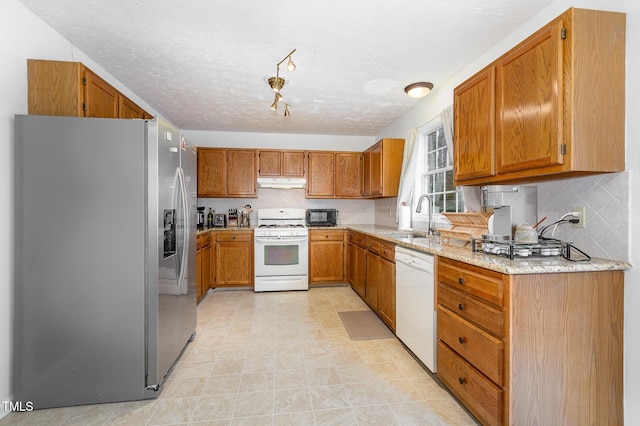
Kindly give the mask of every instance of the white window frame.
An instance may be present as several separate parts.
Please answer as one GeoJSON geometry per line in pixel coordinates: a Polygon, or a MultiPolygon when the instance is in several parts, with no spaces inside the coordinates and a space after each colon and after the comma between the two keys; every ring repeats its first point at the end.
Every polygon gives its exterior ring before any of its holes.
{"type": "MultiPolygon", "coordinates": [[[[415,190],[413,196],[413,203],[414,207],[412,215],[413,220],[417,222],[422,222],[427,224],[429,219],[429,209],[433,208],[433,204],[429,205],[428,200],[425,199],[420,213],[415,212],[420,196],[426,192],[423,188],[423,176],[425,172],[425,158],[426,140],[429,134],[443,126],[440,117],[437,117],[418,128],[416,144],[418,144],[418,160],[416,165],[415,180],[415,190]]],[[[433,226],[438,227],[446,226],[450,225],[447,219],[440,213],[433,212],[432,216],[433,226]]],[[[448,153],[449,163],[446,168],[439,171],[453,170],[453,166],[451,153],[448,153]]]]}

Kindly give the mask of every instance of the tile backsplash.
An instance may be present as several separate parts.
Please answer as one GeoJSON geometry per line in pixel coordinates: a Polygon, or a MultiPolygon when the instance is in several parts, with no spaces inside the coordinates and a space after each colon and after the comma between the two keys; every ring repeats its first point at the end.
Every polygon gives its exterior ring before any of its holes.
{"type": "Polygon", "coordinates": [[[238,208],[247,204],[253,206],[250,216],[251,225],[257,224],[257,210],[261,208],[335,208],[339,210],[338,219],[338,225],[359,224],[371,224],[374,216],[374,203],[370,200],[326,199],[305,199],[305,189],[278,189],[258,188],[258,198],[198,198],[198,206],[204,206],[207,214],[210,207],[218,213],[227,213],[229,208],[238,208]]]}
{"type": "Polygon", "coordinates": [[[586,228],[574,228],[569,224],[559,226],[555,235],[559,239],[571,242],[577,247],[593,257],[628,261],[629,202],[629,172],[620,172],[563,180],[545,182],[537,184],[538,188],[538,218],[547,217],[544,223],[548,225],[576,207],[585,207],[586,213],[586,228]]]}

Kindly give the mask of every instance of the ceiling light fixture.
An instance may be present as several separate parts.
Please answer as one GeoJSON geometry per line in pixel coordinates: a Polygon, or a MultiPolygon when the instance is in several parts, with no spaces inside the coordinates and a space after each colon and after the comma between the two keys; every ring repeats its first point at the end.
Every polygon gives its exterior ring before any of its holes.
{"type": "Polygon", "coordinates": [[[417,82],[406,86],[404,90],[410,97],[415,98],[420,98],[425,96],[433,89],[434,85],[429,82],[417,82]]]}
{"type": "MultiPolygon", "coordinates": [[[[285,56],[281,61],[277,63],[276,68],[276,76],[268,79],[268,83],[271,88],[275,93],[275,98],[273,103],[270,107],[274,112],[277,108],[278,104],[283,98],[283,96],[280,92],[283,87],[285,83],[285,79],[279,76],[279,72],[280,66],[284,61],[288,59],[287,68],[290,71],[295,71],[296,67],[295,63],[292,60],[292,55],[297,49],[293,49],[290,53],[285,56]]],[[[288,108],[289,104],[285,104],[285,109],[284,116],[289,118],[290,113],[288,108]]]]}

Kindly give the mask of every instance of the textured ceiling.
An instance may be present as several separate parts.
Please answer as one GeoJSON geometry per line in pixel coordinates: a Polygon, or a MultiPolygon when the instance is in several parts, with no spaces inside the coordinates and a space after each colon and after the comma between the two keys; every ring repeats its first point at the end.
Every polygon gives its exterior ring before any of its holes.
{"type": "Polygon", "coordinates": [[[418,103],[403,92],[405,85],[418,81],[444,82],[546,5],[551,0],[421,0],[322,0],[313,2],[293,0],[20,0],[30,9],[173,123],[182,129],[263,132],[328,134],[372,136],[383,129],[418,103]],[[265,81],[276,74],[276,64],[295,48],[293,58],[298,67],[295,72],[288,72],[284,63],[279,74],[287,80],[282,92],[290,106],[291,117],[285,118],[282,104],[275,113],[269,108],[275,96],[265,81]]]}

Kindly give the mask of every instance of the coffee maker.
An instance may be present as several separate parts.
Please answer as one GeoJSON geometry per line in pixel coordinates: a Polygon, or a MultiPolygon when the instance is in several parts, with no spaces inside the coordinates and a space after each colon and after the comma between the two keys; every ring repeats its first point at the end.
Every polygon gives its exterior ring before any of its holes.
{"type": "Polygon", "coordinates": [[[197,207],[197,229],[204,229],[205,219],[205,215],[204,213],[205,207],[197,207]]]}
{"type": "Polygon", "coordinates": [[[537,221],[537,186],[511,185],[490,185],[481,187],[481,202],[483,211],[493,211],[493,235],[508,236],[509,239],[513,239],[515,228],[519,225],[526,223],[533,226],[537,221]]]}

